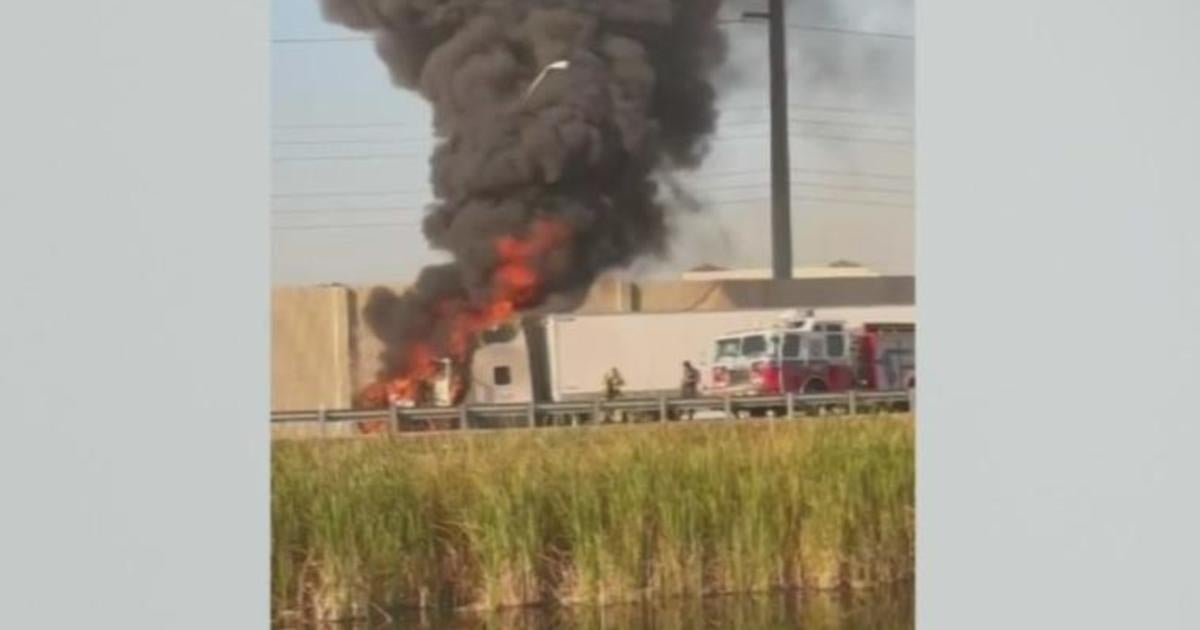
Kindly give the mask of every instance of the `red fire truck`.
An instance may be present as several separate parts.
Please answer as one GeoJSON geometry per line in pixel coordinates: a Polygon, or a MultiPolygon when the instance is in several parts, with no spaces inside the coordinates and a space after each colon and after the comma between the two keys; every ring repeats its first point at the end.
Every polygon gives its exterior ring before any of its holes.
{"type": "Polygon", "coordinates": [[[789,392],[802,393],[842,392],[852,389],[883,391],[910,389],[915,386],[914,326],[910,323],[865,323],[853,328],[839,320],[818,320],[811,311],[804,315],[787,313],[775,327],[742,331],[721,336],[715,340],[712,364],[706,389],[710,395],[776,395],[789,392]]]}

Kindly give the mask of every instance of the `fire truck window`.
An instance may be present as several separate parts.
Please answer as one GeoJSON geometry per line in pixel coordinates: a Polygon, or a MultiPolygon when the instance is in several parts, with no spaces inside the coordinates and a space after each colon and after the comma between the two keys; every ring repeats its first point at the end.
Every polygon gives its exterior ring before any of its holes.
{"type": "Polygon", "coordinates": [[[811,336],[806,339],[807,353],[807,358],[810,360],[820,360],[825,358],[825,346],[824,339],[820,336],[811,336]]]}
{"type": "Polygon", "coordinates": [[[718,341],[717,347],[716,360],[727,358],[736,358],[740,353],[741,340],[737,339],[726,339],[718,341]]]}
{"type": "Polygon", "coordinates": [[[761,335],[749,336],[743,339],[742,348],[742,352],[743,356],[750,357],[760,356],[766,353],[767,349],[767,343],[765,337],[761,335]]]}
{"type": "Polygon", "coordinates": [[[840,334],[835,334],[828,335],[826,351],[827,350],[828,356],[835,358],[843,356],[844,352],[844,337],[840,334]]]}
{"type": "Polygon", "coordinates": [[[799,335],[789,334],[784,337],[783,350],[784,357],[789,358],[798,358],[800,354],[800,339],[799,335]]]}
{"type": "Polygon", "coordinates": [[[509,366],[496,366],[493,371],[493,376],[494,384],[498,386],[503,386],[511,384],[512,380],[511,374],[511,370],[509,366]]]}

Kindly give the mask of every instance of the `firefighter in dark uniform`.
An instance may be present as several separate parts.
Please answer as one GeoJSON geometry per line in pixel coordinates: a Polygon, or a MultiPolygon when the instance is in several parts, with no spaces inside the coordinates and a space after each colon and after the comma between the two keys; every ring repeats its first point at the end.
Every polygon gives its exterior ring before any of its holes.
{"type": "MultiPolygon", "coordinates": [[[[681,398],[688,399],[698,398],[699,393],[700,372],[688,361],[684,361],[682,365],[683,369],[683,377],[681,387],[681,398]]],[[[689,420],[693,419],[694,415],[694,409],[688,409],[686,413],[689,420]]]]}

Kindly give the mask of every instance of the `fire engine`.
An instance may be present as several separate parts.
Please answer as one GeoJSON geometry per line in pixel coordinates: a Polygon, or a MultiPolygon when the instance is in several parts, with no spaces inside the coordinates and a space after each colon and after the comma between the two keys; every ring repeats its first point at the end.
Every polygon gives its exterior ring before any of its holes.
{"type": "Polygon", "coordinates": [[[809,393],[843,392],[851,389],[886,390],[910,389],[915,386],[914,327],[911,323],[865,323],[852,328],[844,320],[817,319],[811,311],[802,316],[794,312],[785,313],[774,326],[731,333],[717,338],[713,345],[713,357],[707,393],[714,395],[777,395],[790,392],[809,393]]]}

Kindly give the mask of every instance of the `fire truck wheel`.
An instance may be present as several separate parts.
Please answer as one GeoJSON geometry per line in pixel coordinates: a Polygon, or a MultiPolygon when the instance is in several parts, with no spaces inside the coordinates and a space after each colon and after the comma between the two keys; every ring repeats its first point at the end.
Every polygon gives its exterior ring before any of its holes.
{"type": "Polygon", "coordinates": [[[804,384],[803,393],[808,394],[824,393],[828,391],[828,386],[822,379],[811,379],[804,384]]]}

